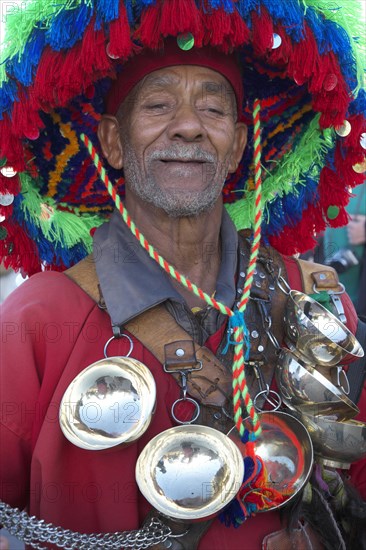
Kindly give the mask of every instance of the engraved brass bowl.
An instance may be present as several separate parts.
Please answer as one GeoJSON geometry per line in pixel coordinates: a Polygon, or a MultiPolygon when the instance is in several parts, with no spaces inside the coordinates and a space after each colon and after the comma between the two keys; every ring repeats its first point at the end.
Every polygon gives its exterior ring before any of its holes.
{"type": "Polygon", "coordinates": [[[338,421],[325,417],[305,415],[297,412],[296,415],[304,424],[308,430],[313,442],[314,450],[320,461],[329,466],[336,468],[348,469],[353,462],[366,458],[366,423],[354,420],[338,421]]]}
{"type": "Polygon", "coordinates": [[[179,520],[188,521],[203,520],[214,516],[235,497],[242,484],[244,472],[243,458],[237,446],[225,435],[215,429],[200,425],[185,425],[169,429],[157,435],[144,448],[136,463],[136,480],[141,492],[154,508],[169,517],[179,520]]]}
{"type": "MultiPolygon", "coordinates": [[[[272,504],[258,512],[274,511],[288,504],[301,490],[307,482],[311,474],[313,463],[313,448],[311,439],[307,430],[303,424],[291,415],[277,411],[259,413],[259,418],[262,429],[262,433],[254,443],[255,454],[261,458],[268,475],[267,487],[271,487],[287,498],[282,503],[272,504]]],[[[247,454],[245,444],[241,442],[238,431],[234,427],[228,434],[238,446],[244,458],[247,454]]],[[[245,420],[245,427],[249,430],[251,425],[249,418],[245,420]]]]}
{"type": "Polygon", "coordinates": [[[355,337],[339,319],[317,302],[307,295],[299,291],[291,290],[287,302],[285,324],[287,337],[286,342],[291,351],[305,362],[322,366],[333,366],[339,363],[345,356],[350,355],[357,358],[363,357],[364,353],[361,346],[355,337]]]}
{"type": "Polygon", "coordinates": [[[344,393],[341,389],[333,384],[315,368],[309,365],[297,358],[290,352],[284,349],[280,353],[276,370],[276,379],[281,396],[284,402],[289,408],[298,410],[303,413],[313,415],[324,415],[331,416],[336,420],[346,420],[354,417],[360,412],[357,407],[344,393]]]}
{"type": "Polygon", "coordinates": [[[113,357],[103,359],[89,366],[76,376],[65,392],[60,405],[59,418],[61,429],[68,440],[80,448],[91,450],[100,450],[135,441],[144,433],[150,424],[156,401],[156,388],[154,379],[149,369],[142,362],[126,357],[113,357]]]}

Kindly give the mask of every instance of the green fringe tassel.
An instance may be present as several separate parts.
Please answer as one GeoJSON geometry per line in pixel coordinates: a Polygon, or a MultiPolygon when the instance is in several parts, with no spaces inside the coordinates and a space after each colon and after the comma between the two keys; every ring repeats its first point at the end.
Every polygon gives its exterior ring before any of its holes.
{"type": "Polygon", "coordinates": [[[92,248],[92,238],[90,234],[91,229],[99,226],[106,221],[104,217],[94,214],[80,212],[79,208],[74,208],[73,212],[69,212],[69,206],[65,205],[68,211],[57,210],[57,206],[62,206],[62,203],[56,203],[53,198],[46,197],[42,197],[35,188],[35,181],[26,173],[24,172],[19,175],[21,181],[23,200],[21,204],[21,208],[27,221],[41,229],[44,238],[55,245],[60,245],[64,248],[70,248],[82,241],[90,253],[92,248]],[[49,219],[43,219],[41,207],[42,203],[52,209],[53,213],[49,219]]]}
{"type": "MultiPolygon", "coordinates": [[[[334,146],[335,134],[334,129],[329,129],[322,131],[319,128],[319,121],[320,115],[317,114],[313,119],[295,149],[290,151],[278,162],[277,167],[264,180],[262,190],[262,203],[265,209],[271,201],[278,195],[282,196],[292,191],[295,184],[305,184],[304,174],[311,171],[315,179],[319,176],[320,168],[324,163],[324,159],[328,151],[334,146]]],[[[243,198],[233,203],[226,204],[225,206],[230,216],[238,230],[251,228],[254,219],[255,211],[255,196],[252,191],[243,198]]]]}
{"type": "MultiPolygon", "coordinates": [[[[93,6],[92,0],[58,0],[54,2],[47,0],[27,0],[27,2],[18,3],[18,6],[14,5],[14,11],[10,11],[10,2],[9,5],[9,11],[6,15],[5,36],[0,45],[1,57],[1,61],[22,55],[26,42],[27,42],[34,27],[41,21],[43,29],[48,29],[51,25],[52,19],[58,15],[61,11],[74,9],[83,4],[93,6]]],[[[5,63],[0,63],[0,84],[8,79],[5,70],[5,63]]]]}

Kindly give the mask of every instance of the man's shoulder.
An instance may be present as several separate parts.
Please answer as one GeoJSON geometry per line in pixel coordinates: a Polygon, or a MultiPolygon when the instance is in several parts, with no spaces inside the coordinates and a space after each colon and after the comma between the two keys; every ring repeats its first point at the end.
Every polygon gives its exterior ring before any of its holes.
{"type": "Polygon", "coordinates": [[[54,315],[68,309],[90,310],[96,304],[91,298],[72,278],[67,275],[67,272],[63,273],[52,271],[45,271],[32,276],[11,293],[2,305],[2,312],[3,318],[12,318],[26,316],[35,316],[49,313],[54,315]]]}

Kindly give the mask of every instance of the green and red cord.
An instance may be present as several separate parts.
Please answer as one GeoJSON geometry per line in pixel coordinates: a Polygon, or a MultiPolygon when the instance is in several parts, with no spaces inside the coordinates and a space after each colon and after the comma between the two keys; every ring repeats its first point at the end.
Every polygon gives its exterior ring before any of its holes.
{"type": "Polygon", "coordinates": [[[245,374],[245,326],[244,315],[249,299],[261,238],[262,206],[262,185],[260,123],[260,101],[255,99],[253,112],[254,126],[254,144],[255,186],[254,190],[255,196],[255,215],[253,231],[253,238],[249,262],[242,297],[237,309],[234,311],[210,296],[179,272],[161,256],[138,229],[131,218],[111,182],[96,150],[92,143],[85,134],[81,134],[81,139],[87,148],[100,177],[107,189],[128,228],[153,260],[173,278],[190,291],[208,304],[231,318],[230,324],[233,329],[234,344],[233,375],[233,404],[235,425],[241,437],[245,435],[244,418],[241,403],[242,399],[252,424],[252,433],[247,444],[248,455],[254,456],[254,440],[261,434],[261,428],[258,416],[248,390],[245,374]]]}

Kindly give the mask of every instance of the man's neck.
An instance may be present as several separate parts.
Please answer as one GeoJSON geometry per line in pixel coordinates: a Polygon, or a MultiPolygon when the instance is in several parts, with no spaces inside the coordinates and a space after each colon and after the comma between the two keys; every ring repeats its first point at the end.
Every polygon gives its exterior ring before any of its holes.
{"type": "MultiPolygon", "coordinates": [[[[195,217],[173,218],[162,211],[154,207],[141,202],[134,196],[132,201],[127,194],[125,201],[126,207],[133,220],[138,228],[164,259],[206,292],[211,294],[215,291],[217,278],[221,259],[220,248],[220,232],[222,213],[222,204],[221,199],[211,211],[195,217]]],[[[201,300],[195,297],[172,279],[172,283],[179,293],[183,295],[190,307],[199,306],[204,306],[201,300]]]]}

